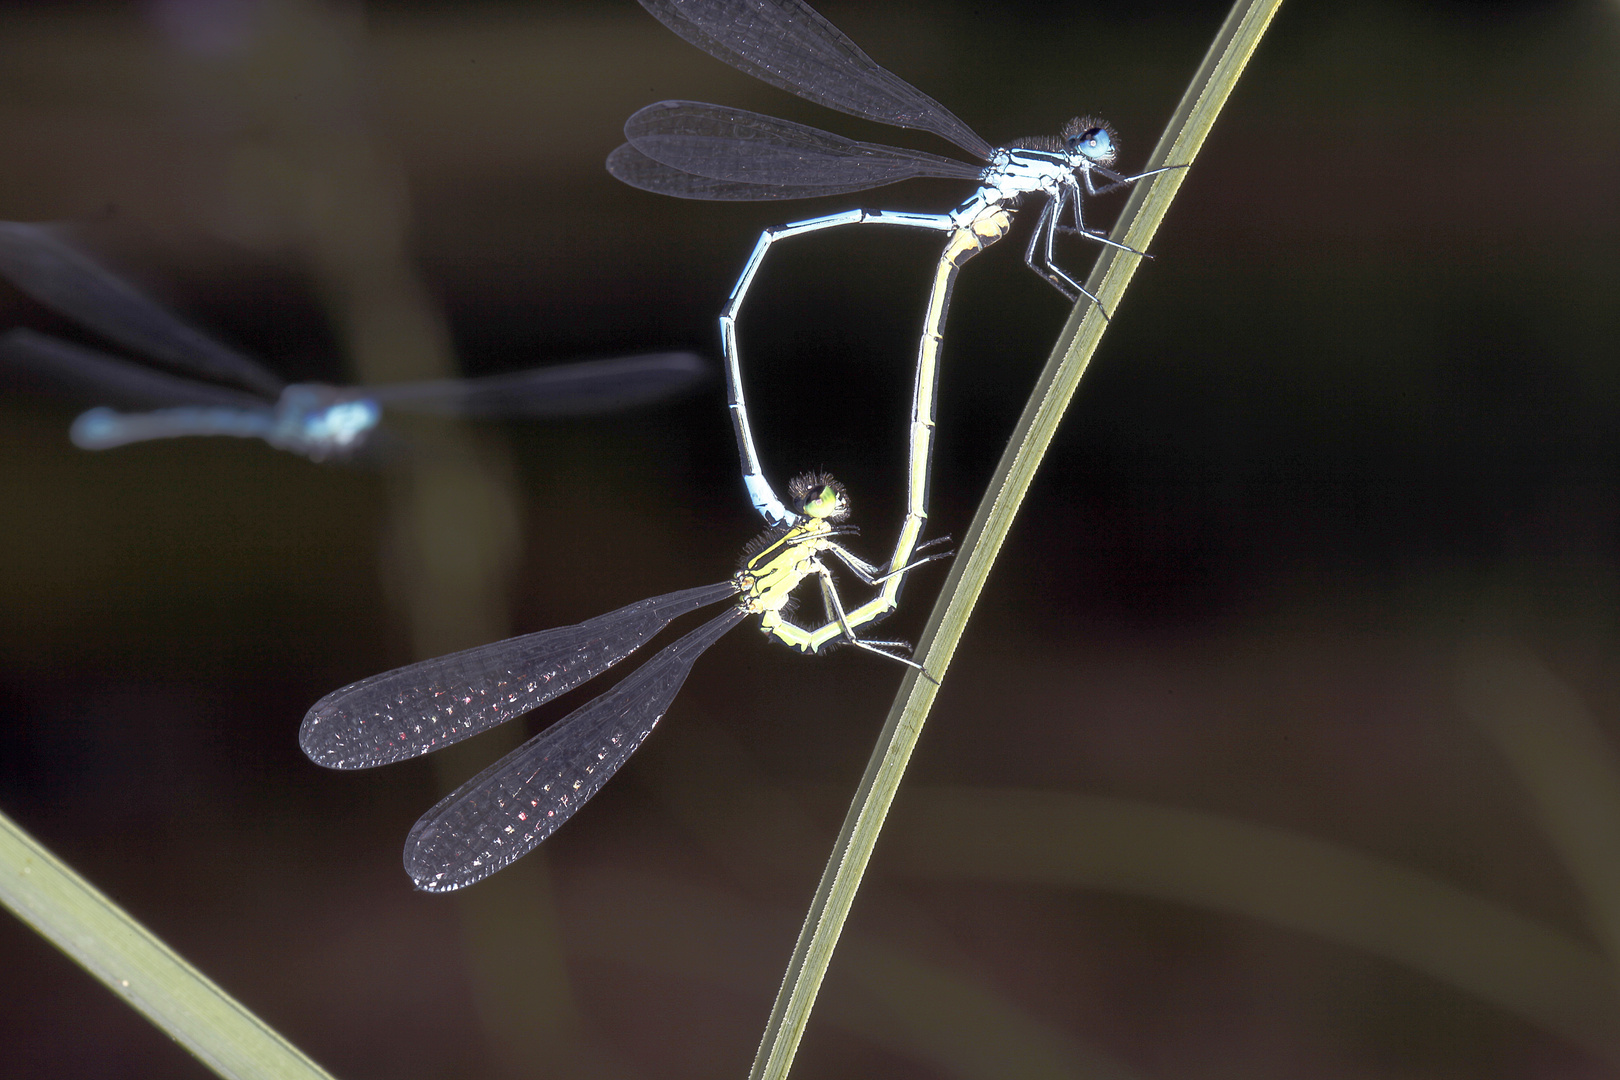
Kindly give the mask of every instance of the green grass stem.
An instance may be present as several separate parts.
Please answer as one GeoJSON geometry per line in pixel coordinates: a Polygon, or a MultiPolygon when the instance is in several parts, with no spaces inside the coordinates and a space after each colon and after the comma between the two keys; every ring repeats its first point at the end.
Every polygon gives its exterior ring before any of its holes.
{"type": "Polygon", "coordinates": [[[120,907],[69,868],[8,817],[0,813],[0,902],[221,1077],[260,1080],[331,1080],[325,1072],[241,1004],[190,965],[120,907]]]}
{"type": "MultiPolygon", "coordinates": [[[[902,684],[823,875],[788,966],[751,1071],[752,1080],[781,1080],[787,1075],[871,853],[939,686],[910,673],[902,684]]],[[[1072,315],[1036,385],[971,526],[919,642],[918,652],[926,669],[938,679],[944,675],[1018,509],[1107,323],[1095,306],[1083,302],[1072,315]]],[[[1238,0],[1219,32],[1149,161],[1149,166],[1192,163],[1282,0],[1238,0]]],[[[1135,187],[1114,231],[1114,239],[1145,251],[1188,170],[1176,169],[1135,187]]],[[[1086,285],[1115,314],[1140,258],[1105,247],[1086,285]]]]}

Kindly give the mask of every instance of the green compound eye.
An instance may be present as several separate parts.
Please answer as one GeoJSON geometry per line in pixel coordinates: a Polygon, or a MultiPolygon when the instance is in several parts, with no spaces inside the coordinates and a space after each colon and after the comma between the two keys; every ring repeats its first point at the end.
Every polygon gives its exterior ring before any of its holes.
{"type": "Polygon", "coordinates": [[[850,504],[843,485],[827,473],[811,471],[798,475],[788,484],[788,491],[795,514],[814,521],[839,522],[850,513],[850,504]]]}
{"type": "Polygon", "coordinates": [[[804,506],[804,513],[808,516],[818,518],[824,518],[838,511],[840,499],[837,491],[831,485],[824,485],[806,500],[804,506]]]}

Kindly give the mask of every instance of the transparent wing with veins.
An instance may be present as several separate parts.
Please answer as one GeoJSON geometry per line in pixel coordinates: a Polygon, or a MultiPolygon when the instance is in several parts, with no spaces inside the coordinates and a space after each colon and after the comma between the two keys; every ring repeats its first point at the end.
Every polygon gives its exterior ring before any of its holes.
{"type": "MultiPolygon", "coordinates": [[[[934,154],[854,140],[802,124],[730,107],[687,101],[666,101],[646,107],[631,116],[624,128],[630,146],[649,159],[677,171],[738,185],[735,195],[707,194],[707,198],[759,198],[754,187],[788,187],[803,195],[833,194],[876,187],[912,178],[927,177],[974,180],[982,176],[982,167],[934,154]]],[[[608,170],[636,187],[650,187],[618,169],[610,156],[608,170]]],[[[785,197],[773,190],[772,197],[785,197]]]]}
{"type": "Polygon", "coordinates": [[[668,646],[609,691],[587,703],[471,779],[425,814],[412,829],[405,846],[404,867],[419,888],[429,891],[451,891],[479,881],[532,850],[565,823],[630,758],[667,711],[698,656],[749,615],[735,606],[668,646]]]}
{"type": "Polygon", "coordinates": [[[802,0],[641,0],[644,7],[677,35],[744,73],[818,104],[856,116],[904,128],[933,132],[984,160],[994,148],[941,104],[871,59],[844,34],[802,0]]]}
{"type": "Polygon", "coordinates": [[[373,767],[431,752],[516,717],[608,670],[681,615],[735,596],[737,586],[728,581],[646,599],[582,623],[517,637],[411,665],[362,680],[326,695],[309,710],[300,728],[300,747],[313,762],[331,768],[348,769],[373,767]]]}

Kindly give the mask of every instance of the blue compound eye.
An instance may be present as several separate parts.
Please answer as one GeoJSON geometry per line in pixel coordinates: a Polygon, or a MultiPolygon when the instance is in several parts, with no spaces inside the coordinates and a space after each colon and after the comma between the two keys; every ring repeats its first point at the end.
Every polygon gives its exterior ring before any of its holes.
{"type": "Polygon", "coordinates": [[[1099,126],[1089,128],[1075,135],[1070,136],[1067,141],[1070,150],[1081,154],[1094,161],[1107,161],[1112,159],[1115,153],[1111,133],[1105,128],[1099,126]]]}

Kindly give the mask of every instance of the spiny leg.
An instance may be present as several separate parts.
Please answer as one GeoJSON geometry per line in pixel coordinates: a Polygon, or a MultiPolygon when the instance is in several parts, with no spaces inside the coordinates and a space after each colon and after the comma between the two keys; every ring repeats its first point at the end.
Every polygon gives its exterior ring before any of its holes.
{"type": "Polygon", "coordinates": [[[931,681],[937,683],[922,665],[888,649],[904,649],[910,652],[911,644],[901,641],[862,640],[856,633],[843,607],[830,571],[820,559],[812,561],[818,576],[824,603],[833,615],[833,623],[839,627],[846,642],[859,648],[900,662],[916,670],[931,681]]]}
{"type": "MultiPolygon", "coordinates": [[[[1106,308],[1097,297],[1059,267],[1056,263],[1054,255],[1054,238],[1057,231],[1057,222],[1070,193],[1066,190],[1054,200],[1049,202],[1037,224],[1037,230],[1031,241],[1032,249],[1039,241],[1042,249],[1042,258],[1039,265],[1032,261],[1028,263],[1057,287],[1073,303],[1081,294],[1091,301],[1105,320],[1110,319],[1106,308]]],[[[1074,196],[1075,213],[1078,219],[1080,201],[1077,192],[1074,196]]]]}
{"type": "MultiPolygon", "coordinates": [[[[1079,234],[1107,246],[1146,258],[1152,258],[1152,256],[1131,246],[1111,240],[1102,230],[1092,229],[1083,224],[1083,202],[1076,185],[1065,191],[1065,198],[1073,195],[1073,218],[1075,223],[1072,229],[1061,224],[1062,206],[1054,216],[1054,225],[1059,232],[1079,234]]],[[[1088,191],[1092,194],[1100,194],[1114,190],[1121,185],[1114,185],[1101,189],[1092,188],[1090,171],[1088,170],[1085,177],[1088,191]]]]}
{"type": "MultiPolygon", "coordinates": [[[[887,570],[861,559],[840,545],[829,543],[826,547],[861,579],[867,585],[876,586],[891,578],[908,572],[926,563],[951,557],[954,553],[949,551],[935,553],[913,560],[907,565],[894,569],[887,570]]],[[[943,537],[918,546],[915,550],[919,552],[929,547],[950,541],[948,537],[943,537]]]]}
{"type": "Polygon", "coordinates": [[[1099,165],[1093,165],[1087,170],[1086,185],[1089,193],[1095,195],[1105,194],[1137,182],[1142,179],[1166,172],[1189,167],[1184,164],[1166,166],[1130,176],[1125,176],[1099,165]],[[1091,177],[1094,171],[1112,182],[1106,186],[1096,187],[1091,177]]]}
{"type": "Polygon", "coordinates": [[[1062,277],[1052,272],[1050,268],[1042,266],[1038,261],[1038,249],[1042,239],[1048,231],[1053,218],[1055,205],[1061,207],[1061,196],[1057,201],[1047,200],[1031,232],[1025,255],[1025,264],[1054,286],[1071,303],[1078,302],[1079,296],[1062,277]]]}

